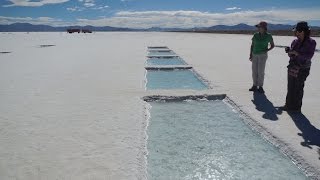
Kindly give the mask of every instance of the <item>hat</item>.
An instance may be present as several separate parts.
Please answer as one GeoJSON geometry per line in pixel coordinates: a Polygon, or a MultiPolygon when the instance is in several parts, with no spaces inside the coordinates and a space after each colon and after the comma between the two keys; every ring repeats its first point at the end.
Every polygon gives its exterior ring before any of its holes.
{"type": "Polygon", "coordinates": [[[305,31],[310,30],[310,27],[309,27],[307,22],[303,21],[299,22],[297,24],[293,29],[293,31],[305,31]]]}
{"type": "Polygon", "coordinates": [[[257,28],[261,27],[266,29],[267,27],[267,22],[262,21],[258,24],[254,26],[257,27],[259,27],[257,28]]]}

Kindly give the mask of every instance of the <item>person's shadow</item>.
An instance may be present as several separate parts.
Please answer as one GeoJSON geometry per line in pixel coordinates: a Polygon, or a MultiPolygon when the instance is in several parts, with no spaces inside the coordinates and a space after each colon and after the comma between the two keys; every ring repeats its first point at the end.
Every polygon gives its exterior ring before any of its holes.
{"type": "Polygon", "coordinates": [[[253,101],[252,99],[253,104],[255,104],[257,110],[265,113],[263,115],[262,117],[265,119],[271,120],[274,121],[278,120],[278,114],[281,114],[281,111],[274,107],[273,103],[269,101],[265,94],[256,92],[254,92],[253,97],[253,101]]]}
{"type": "Polygon", "coordinates": [[[304,141],[305,142],[301,142],[301,145],[308,148],[312,149],[312,147],[311,145],[319,147],[318,148],[319,160],[320,158],[320,130],[318,129],[310,123],[309,119],[305,117],[306,116],[301,113],[288,113],[297,127],[297,128],[302,132],[297,134],[302,137],[303,137],[304,141]]]}

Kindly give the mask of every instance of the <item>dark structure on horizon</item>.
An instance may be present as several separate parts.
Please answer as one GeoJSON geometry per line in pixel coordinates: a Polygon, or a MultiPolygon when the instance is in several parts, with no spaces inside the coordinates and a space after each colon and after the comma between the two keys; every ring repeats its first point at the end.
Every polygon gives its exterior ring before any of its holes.
{"type": "Polygon", "coordinates": [[[86,33],[92,33],[92,31],[88,29],[67,29],[67,32],[71,34],[74,33],[81,33],[79,32],[86,33]]]}
{"type": "Polygon", "coordinates": [[[71,34],[72,33],[80,33],[82,31],[79,29],[67,29],[67,32],[71,34]]]}
{"type": "Polygon", "coordinates": [[[87,29],[82,29],[82,33],[92,33],[92,31],[87,29]]]}

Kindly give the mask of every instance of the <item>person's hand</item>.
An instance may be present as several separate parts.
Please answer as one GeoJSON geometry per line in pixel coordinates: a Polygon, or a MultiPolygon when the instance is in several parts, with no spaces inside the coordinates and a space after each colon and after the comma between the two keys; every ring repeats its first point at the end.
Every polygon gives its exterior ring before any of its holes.
{"type": "Polygon", "coordinates": [[[296,51],[289,51],[288,53],[289,55],[298,56],[300,54],[296,51]]]}

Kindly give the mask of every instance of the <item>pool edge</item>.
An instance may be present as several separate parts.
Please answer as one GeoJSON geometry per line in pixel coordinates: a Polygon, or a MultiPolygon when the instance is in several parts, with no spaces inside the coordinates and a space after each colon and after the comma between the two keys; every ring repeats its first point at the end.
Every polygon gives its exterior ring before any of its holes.
{"type": "Polygon", "coordinates": [[[308,178],[315,180],[319,180],[320,178],[320,171],[308,163],[306,161],[303,157],[294,151],[289,145],[279,138],[271,133],[268,129],[262,126],[258,121],[253,118],[247,113],[240,108],[230,97],[226,96],[227,97],[223,100],[227,103],[233,107],[240,115],[244,122],[245,123],[254,131],[260,135],[261,137],[274,146],[283,154],[289,158],[307,177],[308,178]]]}

